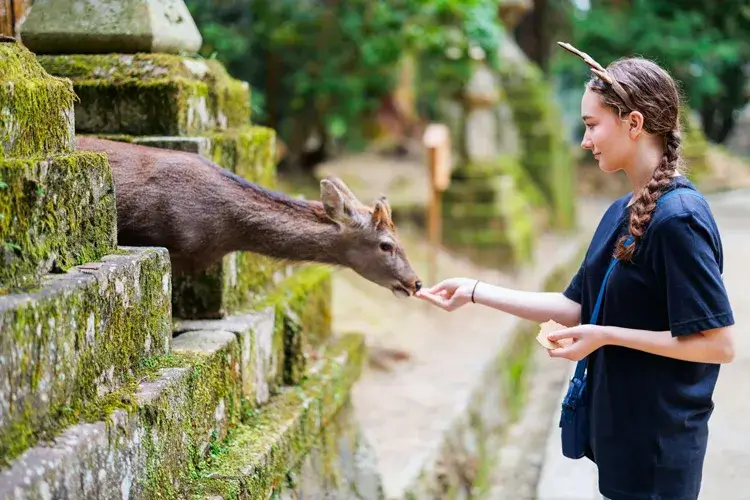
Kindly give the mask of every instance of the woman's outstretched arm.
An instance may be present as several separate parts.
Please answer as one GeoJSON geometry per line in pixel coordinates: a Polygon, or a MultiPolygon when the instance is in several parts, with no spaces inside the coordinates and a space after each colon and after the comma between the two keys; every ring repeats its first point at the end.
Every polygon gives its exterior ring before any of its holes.
{"type": "Polygon", "coordinates": [[[529,320],[541,323],[551,319],[565,326],[571,326],[578,325],[581,321],[581,306],[561,293],[553,292],[534,292],[522,291],[493,285],[470,278],[452,278],[441,282],[427,289],[423,289],[416,293],[417,297],[421,298],[447,311],[452,311],[468,303],[474,302],[529,320]]]}

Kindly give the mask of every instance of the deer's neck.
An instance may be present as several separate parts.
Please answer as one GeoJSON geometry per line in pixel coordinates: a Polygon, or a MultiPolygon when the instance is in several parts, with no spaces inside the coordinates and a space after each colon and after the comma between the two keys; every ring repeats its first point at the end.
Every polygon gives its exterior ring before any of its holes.
{"type": "Polygon", "coordinates": [[[231,225],[226,234],[231,236],[227,242],[230,251],[248,251],[291,261],[309,261],[339,265],[343,265],[343,255],[340,249],[340,228],[326,216],[321,202],[299,200],[280,193],[269,191],[254,185],[239,185],[236,200],[227,219],[231,225]]]}

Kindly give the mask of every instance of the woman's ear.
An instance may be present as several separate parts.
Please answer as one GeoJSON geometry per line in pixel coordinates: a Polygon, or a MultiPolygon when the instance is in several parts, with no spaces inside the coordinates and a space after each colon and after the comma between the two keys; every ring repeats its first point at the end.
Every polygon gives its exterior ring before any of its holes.
{"type": "Polygon", "coordinates": [[[628,120],[629,134],[632,139],[636,139],[643,131],[644,117],[640,112],[636,111],[631,111],[628,116],[628,120]]]}

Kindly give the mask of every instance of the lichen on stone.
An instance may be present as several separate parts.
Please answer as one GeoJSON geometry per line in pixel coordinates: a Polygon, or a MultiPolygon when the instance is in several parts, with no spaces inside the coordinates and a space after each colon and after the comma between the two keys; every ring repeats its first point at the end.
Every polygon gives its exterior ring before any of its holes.
{"type": "Polygon", "coordinates": [[[76,96],[69,80],[50,76],[39,64],[32,53],[17,42],[0,42],[0,160],[4,157],[26,157],[45,154],[71,152],[73,145],[73,108],[76,96]]]}
{"type": "Polygon", "coordinates": [[[71,154],[40,158],[6,159],[0,161],[0,284],[0,293],[36,287],[44,274],[51,271],[65,271],[72,266],[97,260],[116,249],[116,203],[111,172],[105,155],[91,152],[76,152],[71,154]]]}

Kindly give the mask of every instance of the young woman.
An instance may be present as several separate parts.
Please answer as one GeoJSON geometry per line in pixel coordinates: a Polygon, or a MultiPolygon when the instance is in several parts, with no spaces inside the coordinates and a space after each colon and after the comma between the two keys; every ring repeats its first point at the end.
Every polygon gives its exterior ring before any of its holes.
{"type": "Polygon", "coordinates": [[[604,214],[577,273],[563,293],[542,293],[513,290],[466,278],[449,279],[418,292],[417,296],[449,312],[472,302],[541,323],[551,319],[569,327],[549,335],[550,340],[575,339],[570,346],[549,351],[550,356],[577,361],[588,356],[589,440],[586,456],[597,464],[600,494],[611,500],[695,500],[699,494],[708,435],[708,421],[713,409],[712,395],[721,364],[733,359],[731,329],[734,319],[722,278],[723,260],[721,238],[709,207],[680,170],[679,96],[674,80],[654,62],[639,58],[622,59],[605,68],[567,44],[560,44],[584,59],[594,71],[580,103],[586,129],[581,146],[591,151],[604,173],[624,171],[632,184],[633,192],[615,201],[604,214]],[[614,255],[618,259],[606,284],[597,323],[588,325],[601,283],[614,255]],[[681,187],[681,192],[665,197],[665,193],[681,187]]]}

